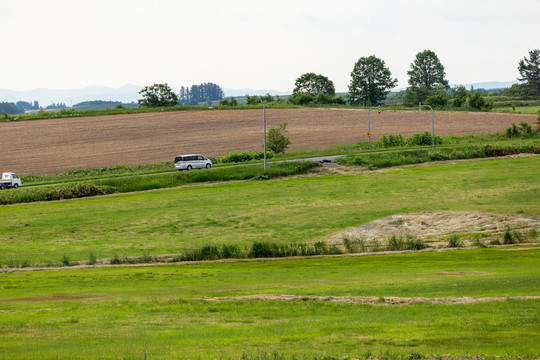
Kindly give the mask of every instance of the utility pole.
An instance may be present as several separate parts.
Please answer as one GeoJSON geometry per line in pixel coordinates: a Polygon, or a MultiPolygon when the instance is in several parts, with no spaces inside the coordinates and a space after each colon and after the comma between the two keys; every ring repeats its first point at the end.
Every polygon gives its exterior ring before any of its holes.
{"type": "Polygon", "coordinates": [[[267,170],[267,163],[266,144],[266,136],[267,138],[266,131],[266,116],[265,105],[267,101],[265,100],[262,101],[263,105],[263,121],[264,141],[264,173],[266,176],[267,170]]]}
{"type": "Polygon", "coordinates": [[[420,102],[419,104],[419,108],[420,112],[422,107],[427,107],[431,109],[432,115],[432,149],[433,153],[435,153],[435,149],[434,142],[435,144],[434,137],[434,116],[433,109],[431,106],[427,105],[422,105],[420,102]]]}
{"type": "Polygon", "coordinates": [[[368,111],[368,133],[367,133],[369,141],[369,148],[371,151],[371,140],[370,123],[370,111],[373,109],[378,109],[378,114],[380,114],[380,105],[377,107],[371,107],[368,111]]]}

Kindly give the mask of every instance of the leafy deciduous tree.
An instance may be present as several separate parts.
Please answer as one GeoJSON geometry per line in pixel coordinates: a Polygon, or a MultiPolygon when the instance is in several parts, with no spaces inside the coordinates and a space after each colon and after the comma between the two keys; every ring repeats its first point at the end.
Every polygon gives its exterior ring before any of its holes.
{"type": "Polygon", "coordinates": [[[306,73],[297,78],[295,83],[295,87],[293,91],[293,97],[300,94],[307,93],[316,96],[322,94],[334,96],[335,94],[335,90],[333,82],[326,77],[322,75],[318,75],[313,73],[306,73]]]}
{"type": "Polygon", "coordinates": [[[444,86],[447,90],[449,86],[448,82],[445,78],[446,74],[445,73],[444,67],[439,60],[438,56],[432,50],[424,50],[416,55],[415,59],[411,65],[411,70],[408,71],[409,79],[408,83],[413,87],[419,87],[423,85],[430,90],[438,86],[444,86]]]}
{"type": "Polygon", "coordinates": [[[167,84],[155,84],[153,85],[144,87],[139,93],[143,98],[138,100],[139,105],[143,107],[163,107],[174,106],[178,104],[178,97],[171,89],[167,84]]]}
{"type": "Polygon", "coordinates": [[[390,90],[397,85],[397,79],[393,79],[390,70],[386,67],[384,61],[372,55],[368,57],[362,57],[357,61],[351,74],[351,82],[349,86],[349,102],[354,105],[362,104],[367,105],[374,105],[385,99],[390,90]]]}

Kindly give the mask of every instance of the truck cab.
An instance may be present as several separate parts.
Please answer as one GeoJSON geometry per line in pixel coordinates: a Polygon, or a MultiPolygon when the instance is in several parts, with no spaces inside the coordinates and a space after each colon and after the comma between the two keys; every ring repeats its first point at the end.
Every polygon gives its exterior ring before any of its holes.
{"type": "Polygon", "coordinates": [[[20,178],[16,173],[9,172],[5,172],[2,174],[2,178],[0,181],[0,190],[3,190],[7,188],[17,188],[22,185],[22,182],[20,178]]]}

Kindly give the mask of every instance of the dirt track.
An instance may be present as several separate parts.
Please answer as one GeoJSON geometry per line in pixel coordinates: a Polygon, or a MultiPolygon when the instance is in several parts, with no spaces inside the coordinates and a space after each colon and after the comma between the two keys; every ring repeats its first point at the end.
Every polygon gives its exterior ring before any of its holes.
{"type": "MultiPolygon", "coordinates": [[[[263,140],[262,110],[213,110],[209,111],[185,111],[46,120],[0,123],[0,141],[4,153],[0,160],[0,171],[13,171],[21,175],[54,173],[68,170],[119,165],[136,165],[171,161],[175,155],[186,153],[200,153],[210,156],[221,156],[233,151],[257,150],[262,148],[263,140]]],[[[368,112],[364,110],[342,109],[267,109],[267,129],[287,121],[288,136],[291,140],[290,150],[321,148],[333,145],[348,144],[367,139],[368,112]]],[[[513,123],[524,121],[534,123],[536,115],[481,113],[435,113],[435,133],[441,135],[485,134],[503,131],[513,123]]],[[[431,112],[381,112],[371,111],[371,132],[374,139],[378,139],[382,134],[400,133],[405,136],[431,129],[431,112]]]]}

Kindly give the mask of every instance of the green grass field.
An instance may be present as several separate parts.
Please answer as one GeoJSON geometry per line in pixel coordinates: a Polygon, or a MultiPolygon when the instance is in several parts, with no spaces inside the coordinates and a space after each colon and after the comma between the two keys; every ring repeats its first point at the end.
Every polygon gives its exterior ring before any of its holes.
{"type": "MultiPolygon", "coordinates": [[[[279,358],[419,358],[424,356],[456,358],[539,358],[540,352],[540,300],[516,298],[520,296],[540,296],[540,245],[530,245],[507,249],[497,248],[352,257],[333,257],[270,261],[236,261],[144,266],[75,268],[63,267],[37,271],[0,272],[0,359],[169,359],[173,358],[228,359],[272,357],[279,358]],[[406,305],[387,305],[382,297],[463,298],[493,297],[502,300],[464,304],[417,302],[406,305]],[[312,300],[307,296],[364,297],[381,297],[380,303],[369,304],[312,300]],[[241,300],[233,297],[259,294],[298,295],[298,300],[241,300]],[[205,297],[234,298],[210,302],[205,297]]],[[[450,210],[540,216],[539,157],[496,159],[352,174],[311,174],[264,181],[225,182],[71,200],[0,207],[0,265],[61,263],[63,258],[86,261],[92,252],[98,258],[129,255],[177,253],[207,245],[232,244],[248,248],[255,240],[285,244],[323,240],[346,229],[398,213],[450,210]]]]}
{"type": "Polygon", "coordinates": [[[127,359],[212,358],[240,358],[244,353],[250,356],[277,352],[287,358],[325,356],[343,357],[428,355],[533,357],[540,353],[540,300],[518,300],[511,297],[540,295],[540,247],[520,250],[488,249],[343,258],[315,258],[299,260],[211,263],[169,266],[99,268],[80,270],[72,269],[1,274],[0,286],[0,354],[9,359],[98,358],[127,359]],[[447,298],[452,297],[510,297],[500,302],[444,305],[424,302],[401,306],[339,303],[301,298],[295,301],[265,300],[230,300],[215,302],[203,301],[204,297],[234,297],[255,294],[281,294],[308,295],[447,298]]]}
{"type": "Polygon", "coordinates": [[[65,255],[71,260],[87,260],[91,251],[99,258],[148,254],[154,255],[176,253],[206,245],[234,244],[248,247],[255,241],[270,241],[278,243],[307,242],[328,238],[345,229],[398,213],[447,210],[481,211],[508,214],[540,215],[540,189],[538,182],[539,157],[526,158],[504,159],[404,169],[358,175],[307,176],[275,180],[217,184],[210,186],[197,186],[56,202],[0,207],[0,241],[2,245],[0,264],[26,261],[32,264],[58,263],[65,255]]]}

